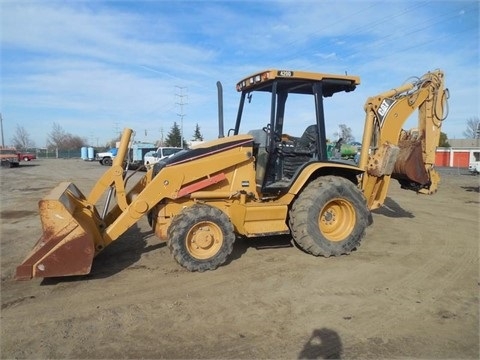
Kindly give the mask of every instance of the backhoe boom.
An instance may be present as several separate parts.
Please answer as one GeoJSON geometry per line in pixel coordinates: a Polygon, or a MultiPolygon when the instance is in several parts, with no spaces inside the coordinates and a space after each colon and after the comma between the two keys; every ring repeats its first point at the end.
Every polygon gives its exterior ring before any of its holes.
{"type": "Polygon", "coordinates": [[[404,188],[412,189],[424,194],[431,194],[437,191],[440,178],[434,169],[435,151],[438,145],[448,92],[444,87],[444,73],[438,70],[426,74],[414,82],[408,83],[400,87],[369,98],[366,102],[365,107],[366,116],[359,167],[365,171],[361,180],[361,186],[367,199],[368,207],[374,209],[380,207],[385,200],[391,177],[398,179],[404,188]],[[403,126],[414,110],[418,110],[418,126],[410,130],[402,130],[403,126]]]}

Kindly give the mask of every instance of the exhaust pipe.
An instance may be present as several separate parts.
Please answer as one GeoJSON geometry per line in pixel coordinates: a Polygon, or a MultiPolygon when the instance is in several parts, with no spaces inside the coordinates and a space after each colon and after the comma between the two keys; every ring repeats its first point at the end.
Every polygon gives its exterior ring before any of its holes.
{"type": "Polygon", "coordinates": [[[224,127],[223,106],[223,89],[222,85],[220,81],[217,81],[218,103],[218,111],[219,133],[218,138],[223,138],[224,136],[224,127]]]}

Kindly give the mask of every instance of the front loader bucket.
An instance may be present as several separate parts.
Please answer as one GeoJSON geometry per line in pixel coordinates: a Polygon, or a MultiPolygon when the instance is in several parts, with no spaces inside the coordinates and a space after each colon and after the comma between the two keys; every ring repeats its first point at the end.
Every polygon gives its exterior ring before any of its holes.
{"type": "Polygon", "coordinates": [[[84,196],[73,183],[63,182],[56,187],[43,199],[39,203],[40,216],[43,230],[43,234],[23,263],[16,268],[16,280],[28,280],[34,277],[52,277],[89,274],[95,252],[95,237],[98,233],[98,216],[94,207],[87,205],[84,196]]]}

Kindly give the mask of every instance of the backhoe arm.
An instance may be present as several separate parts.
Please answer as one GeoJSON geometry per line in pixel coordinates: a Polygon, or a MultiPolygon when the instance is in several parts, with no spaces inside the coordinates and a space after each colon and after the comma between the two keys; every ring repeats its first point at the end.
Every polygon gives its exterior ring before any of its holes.
{"type": "Polygon", "coordinates": [[[410,189],[425,194],[434,194],[437,190],[440,179],[438,173],[434,170],[435,152],[439,142],[442,122],[445,118],[444,109],[448,96],[448,90],[444,88],[444,74],[439,70],[425,74],[417,80],[397,88],[367,99],[365,106],[366,116],[361,156],[359,166],[365,170],[361,180],[361,186],[367,199],[368,207],[374,210],[382,205],[386,197],[391,177],[398,180],[403,188],[410,189]],[[418,126],[408,131],[401,129],[414,110],[418,110],[418,126]]]}

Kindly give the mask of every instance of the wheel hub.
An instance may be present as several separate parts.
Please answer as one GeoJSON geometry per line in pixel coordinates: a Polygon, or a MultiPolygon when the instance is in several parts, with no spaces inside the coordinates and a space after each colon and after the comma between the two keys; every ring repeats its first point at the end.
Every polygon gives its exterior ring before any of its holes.
{"type": "Polygon", "coordinates": [[[212,222],[208,221],[202,221],[197,224],[188,232],[186,242],[189,253],[194,257],[198,259],[207,259],[215,255],[219,251],[222,246],[223,240],[223,235],[220,228],[212,222]]]}
{"type": "Polygon", "coordinates": [[[331,241],[342,241],[349,235],[353,228],[355,221],[355,212],[353,207],[349,202],[339,198],[333,199],[325,205],[320,214],[318,221],[319,229],[325,237],[331,241]]]}
{"type": "Polygon", "coordinates": [[[328,210],[324,215],[323,219],[326,224],[330,224],[331,225],[335,220],[335,215],[333,211],[332,210],[328,210]]]}
{"type": "Polygon", "coordinates": [[[199,248],[206,249],[210,247],[214,242],[219,242],[217,241],[219,240],[215,241],[214,233],[213,235],[208,227],[202,227],[193,233],[192,243],[194,243],[195,244],[197,249],[199,248]]]}

